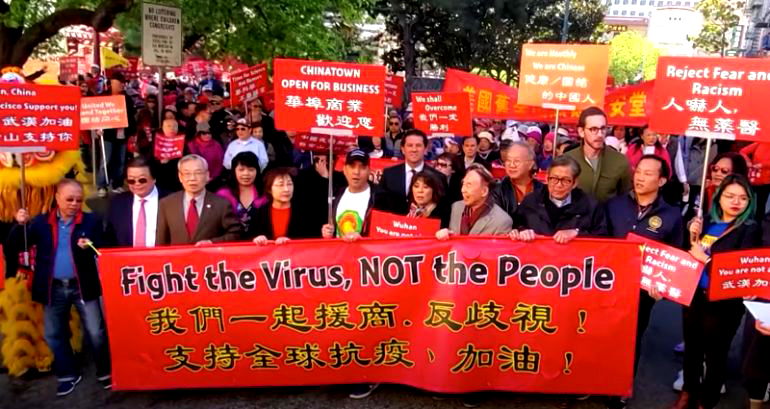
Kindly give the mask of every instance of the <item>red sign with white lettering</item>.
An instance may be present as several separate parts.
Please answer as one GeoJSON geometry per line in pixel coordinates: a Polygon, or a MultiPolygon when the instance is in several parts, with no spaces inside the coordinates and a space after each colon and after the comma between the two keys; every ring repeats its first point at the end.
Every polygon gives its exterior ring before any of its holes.
{"type": "MultiPolygon", "coordinates": [[[[329,135],[320,135],[303,132],[296,135],[295,142],[297,149],[328,154],[329,150],[329,135]]],[[[334,141],[333,150],[334,154],[344,154],[356,147],[357,143],[357,137],[353,136],[335,136],[334,141]]]]}
{"type": "Polygon", "coordinates": [[[641,288],[648,291],[655,287],[661,296],[682,305],[689,306],[696,290],[704,265],[695,259],[687,252],[667,245],[632,233],[628,238],[632,240],[642,242],[640,249],[642,253],[641,276],[641,288]]]}
{"type": "Polygon", "coordinates": [[[58,151],[78,149],[79,145],[78,135],[80,130],[80,91],[78,87],[72,86],[48,86],[33,84],[22,84],[0,83],[0,146],[9,147],[44,147],[49,150],[58,151]]]}
{"type": "Polygon", "coordinates": [[[412,102],[415,127],[424,131],[430,136],[442,137],[447,136],[468,136],[473,134],[470,110],[469,94],[464,92],[455,92],[453,93],[412,93],[412,102]]]}
{"type": "Polygon", "coordinates": [[[263,95],[267,91],[268,85],[267,68],[267,64],[259,64],[248,68],[233,72],[230,79],[231,85],[231,107],[237,107],[246,101],[259,95],[263,95]]]}
{"type": "Polygon", "coordinates": [[[303,60],[274,59],[275,119],[277,129],[322,133],[326,130],[339,130],[359,135],[378,136],[384,134],[384,87],[386,72],[384,66],[303,60]]]}
{"type": "Polygon", "coordinates": [[[404,84],[404,79],[403,77],[391,74],[387,74],[385,84],[385,104],[390,107],[397,108],[401,108],[403,104],[404,84]]]}
{"type": "Polygon", "coordinates": [[[180,133],[175,136],[167,136],[161,132],[156,133],[154,147],[154,155],[157,160],[169,160],[183,157],[185,135],[180,133]]]}
{"type": "Polygon", "coordinates": [[[650,127],[659,132],[692,136],[770,142],[770,122],[766,113],[766,104],[770,97],[770,60],[754,58],[716,58],[660,57],[658,61],[653,110],[650,127]]]}
{"type": "Polygon", "coordinates": [[[440,220],[428,218],[411,218],[381,211],[373,210],[371,217],[370,237],[375,238],[393,238],[416,237],[432,237],[440,228],[440,220]]]}
{"type": "Polygon", "coordinates": [[[714,301],[733,298],[750,297],[757,297],[770,300],[770,249],[763,248],[722,253],[717,253],[713,256],[710,275],[709,298],[714,301]]]}

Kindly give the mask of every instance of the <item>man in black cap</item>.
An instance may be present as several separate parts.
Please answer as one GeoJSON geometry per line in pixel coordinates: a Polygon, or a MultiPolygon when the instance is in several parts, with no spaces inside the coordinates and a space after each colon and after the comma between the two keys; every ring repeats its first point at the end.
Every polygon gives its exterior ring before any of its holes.
{"type": "Polygon", "coordinates": [[[343,170],[348,186],[341,192],[335,195],[332,214],[334,218],[333,224],[327,223],[322,228],[322,237],[327,238],[338,237],[352,241],[368,234],[371,210],[375,208],[382,209],[386,199],[382,193],[376,186],[369,183],[370,163],[369,157],[363,150],[355,149],[347,153],[343,170]]]}

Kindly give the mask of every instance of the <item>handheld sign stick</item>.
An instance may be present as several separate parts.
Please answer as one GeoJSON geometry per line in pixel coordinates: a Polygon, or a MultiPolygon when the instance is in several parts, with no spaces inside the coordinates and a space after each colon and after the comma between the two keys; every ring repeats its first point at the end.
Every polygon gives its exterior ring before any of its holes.
{"type": "MultiPolygon", "coordinates": [[[[557,154],[557,147],[559,123],[559,119],[560,109],[556,107],[555,116],[555,123],[553,131],[554,138],[553,139],[553,151],[552,158],[556,158],[557,154]]],[[[545,139],[543,139],[544,143],[545,139]]]]}
{"type": "Polygon", "coordinates": [[[333,163],[333,151],[334,137],[333,133],[330,133],[329,146],[328,172],[328,189],[327,193],[328,215],[328,223],[333,226],[334,225],[333,204],[333,174],[334,168],[333,163]]]}
{"type": "Polygon", "coordinates": [[[699,206],[697,214],[699,218],[703,218],[703,210],[706,198],[705,199],[706,184],[707,174],[709,165],[709,161],[710,153],[712,142],[712,138],[706,137],[707,142],[706,147],[705,154],[705,158],[703,162],[703,172],[702,174],[700,191],[699,206]]]}

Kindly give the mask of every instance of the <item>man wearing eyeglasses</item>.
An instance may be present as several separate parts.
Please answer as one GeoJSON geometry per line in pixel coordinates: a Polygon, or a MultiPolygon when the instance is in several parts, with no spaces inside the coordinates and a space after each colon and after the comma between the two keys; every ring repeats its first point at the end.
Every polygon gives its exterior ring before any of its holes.
{"type": "Polygon", "coordinates": [[[544,189],[544,184],[532,178],[537,171],[536,156],[534,151],[528,143],[521,141],[515,141],[503,148],[500,153],[505,168],[506,176],[498,183],[493,191],[492,196],[495,203],[508,213],[513,220],[517,220],[517,209],[526,196],[537,190],[544,189]]]}
{"type": "Polygon", "coordinates": [[[400,118],[396,116],[389,117],[387,122],[388,126],[383,140],[386,150],[393,152],[396,157],[401,157],[400,147],[400,143],[402,136],[402,126],[400,118]]]}
{"type": "Polygon", "coordinates": [[[605,145],[605,138],[607,134],[607,116],[599,107],[589,107],[581,112],[578,122],[577,130],[582,140],[581,147],[568,152],[564,155],[574,158],[579,165],[581,169],[578,185],[582,190],[602,203],[615,196],[629,191],[631,187],[631,176],[629,163],[626,156],[605,145]]]}
{"type": "Polygon", "coordinates": [[[546,188],[526,196],[518,208],[518,220],[514,220],[514,228],[509,235],[512,240],[533,241],[536,235],[553,236],[554,241],[564,245],[579,236],[603,236],[607,234],[605,215],[602,207],[591,197],[577,187],[579,177],[581,173],[581,168],[573,158],[564,155],[554,159],[548,170],[547,183],[546,188]]]}
{"type": "Polygon", "coordinates": [[[155,246],[158,209],[159,200],[163,195],[156,186],[154,174],[149,161],[142,156],[129,160],[126,170],[126,181],[129,191],[114,196],[111,200],[106,219],[105,240],[108,246],[121,247],[135,247],[139,248],[155,246]]]}

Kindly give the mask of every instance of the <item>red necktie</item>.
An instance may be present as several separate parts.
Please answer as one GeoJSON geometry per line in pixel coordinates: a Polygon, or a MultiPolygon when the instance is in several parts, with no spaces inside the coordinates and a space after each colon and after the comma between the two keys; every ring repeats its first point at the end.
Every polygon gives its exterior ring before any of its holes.
{"type": "Polygon", "coordinates": [[[196,205],[196,201],[194,198],[190,200],[186,222],[186,226],[188,234],[188,237],[192,240],[194,236],[197,226],[199,218],[196,205]]]}
{"type": "Polygon", "coordinates": [[[146,216],[145,207],[146,199],[140,199],[140,207],[135,228],[134,247],[146,247],[146,216]]]}

